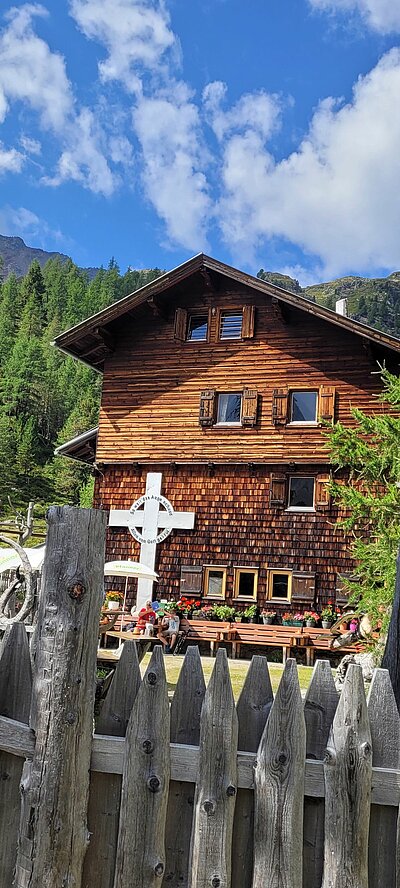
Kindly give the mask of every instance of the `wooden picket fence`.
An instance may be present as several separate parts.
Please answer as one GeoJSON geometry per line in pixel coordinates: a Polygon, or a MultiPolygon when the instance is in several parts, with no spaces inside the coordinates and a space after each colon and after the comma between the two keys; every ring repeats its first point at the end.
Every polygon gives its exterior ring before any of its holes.
{"type": "Polygon", "coordinates": [[[252,660],[240,697],[235,707],[225,650],[219,650],[207,690],[197,647],[189,648],[172,698],[170,702],[161,647],[156,646],[142,680],[134,641],[126,643],[93,730],[98,619],[103,596],[104,516],[98,512],[56,508],[50,512],[48,544],[36,630],[29,648],[24,626],[15,625],[6,631],[0,655],[0,888],[179,888],[395,888],[399,886],[400,719],[387,671],[377,670],[366,702],[360,667],[351,665],[339,700],[328,661],[318,661],[305,700],[301,697],[295,660],[288,660],[274,700],[266,658],[258,656],[252,660]]]}

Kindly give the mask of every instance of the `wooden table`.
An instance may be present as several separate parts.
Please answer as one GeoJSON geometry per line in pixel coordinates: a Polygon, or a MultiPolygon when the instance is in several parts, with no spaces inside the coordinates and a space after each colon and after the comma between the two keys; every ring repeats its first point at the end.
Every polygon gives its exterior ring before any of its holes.
{"type": "MultiPolygon", "coordinates": [[[[105,634],[108,637],[112,637],[124,642],[126,641],[133,642],[137,645],[139,663],[143,658],[144,656],[154,643],[161,643],[157,636],[153,636],[135,635],[131,632],[122,632],[111,630],[105,634]]],[[[120,654],[116,654],[116,649],[105,649],[98,648],[97,657],[98,662],[111,663],[117,664],[119,659],[120,654]]]]}

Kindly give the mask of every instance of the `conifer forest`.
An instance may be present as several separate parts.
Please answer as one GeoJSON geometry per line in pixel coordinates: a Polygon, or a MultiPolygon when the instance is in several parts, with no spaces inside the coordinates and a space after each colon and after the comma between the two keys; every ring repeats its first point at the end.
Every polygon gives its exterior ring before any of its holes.
{"type": "Polygon", "coordinates": [[[107,269],[100,269],[92,280],[70,260],[50,259],[42,269],[37,261],[33,262],[27,274],[19,279],[12,273],[0,286],[0,517],[23,509],[30,500],[36,501],[35,513],[38,518],[51,503],[90,505],[92,481],[89,469],[71,460],[54,456],[54,449],[60,444],[97,424],[100,395],[101,377],[85,365],[63,355],[51,343],[56,335],[159,276],[161,270],[128,271],[122,276],[115,261],[111,260],[107,269]]]}

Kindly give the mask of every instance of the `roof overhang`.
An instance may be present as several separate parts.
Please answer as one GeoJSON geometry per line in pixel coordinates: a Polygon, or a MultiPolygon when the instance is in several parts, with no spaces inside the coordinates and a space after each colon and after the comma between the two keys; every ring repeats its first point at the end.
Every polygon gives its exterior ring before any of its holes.
{"type": "Polygon", "coordinates": [[[55,455],[60,456],[64,456],[88,465],[95,465],[98,426],[76,436],[55,449],[55,455]]]}
{"type": "Polygon", "coordinates": [[[114,350],[113,323],[128,312],[132,313],[146,303],[153,311],[162,310],[162,301],[167,298],[172,289],[192,276],[199,275],[204,278],[205,286],[210,286],[209,275],[220,275],[267,296],[274,298],[282,308],[288,306],[314,316],[364,339],[366,343],[377,346],[382,350],[400,354],[400,339],[375,329],[325,308],[305,297],[285,290],[275,285],[243,272],[200,253],[176,268],[116,302],[56,337],[54,344],[65,353],[82,361],[101,373],[106,359],[114,350]]]}

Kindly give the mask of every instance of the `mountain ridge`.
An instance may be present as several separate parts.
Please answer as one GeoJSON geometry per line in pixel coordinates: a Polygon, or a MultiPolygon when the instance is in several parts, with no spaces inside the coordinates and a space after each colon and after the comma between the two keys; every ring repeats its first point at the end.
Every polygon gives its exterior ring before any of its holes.
{"type": "MultiPolygon", "coordinates": [[[[385,332],[400,336],[400,271],[396,271],[384,278],[369,278],[353,275],[344,276],[333,280],[304,287],[296,279],[278,272],[260,270],[256,276],[287,290],[304,296],[334,311],[338,299],[346,298],[348,316],[385,332]]],[[[62,253],[28,246],[21,237],[0,235],[0,257],[3,261],[2,277],[6,278],[13,272],[20,278],[27,274],[32,263],[36,258],[42,269],[50,259],[59,258],[63,264],[71,258],[62,253]]],[[[98,268],[83,268],[89,280],[93,279],[99,270],[98,268]]]]}
{"type": "MultiPolygon", "coordinates": [[[[20,236],[8,236],[0,234],[0,256],[3,261],[2,276],[6,278],[13,273],[18,277],[22,277],[26,275],[33,261],[37,259],[42,269],[49,259],[59,258],[63,262],[67,262],[70,258],[65,254],[55,251],[47,251],[40,248],[32,247],[28,246],[20,236]]],[[[97,268],[85,268],[81,270],[86,272],[91,280],[95,276],[99,269],[97,268]]]]}

